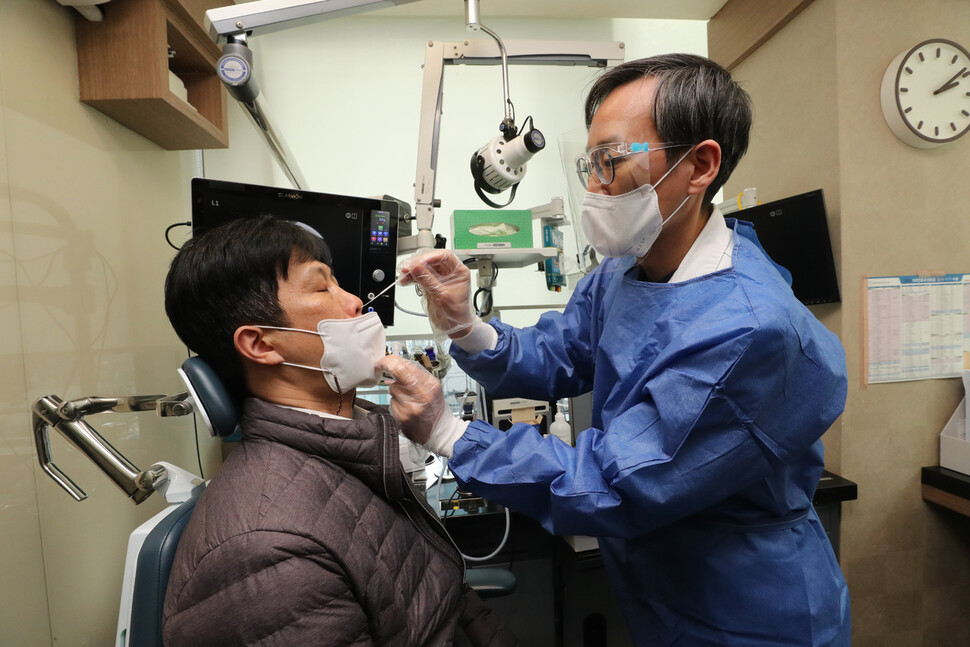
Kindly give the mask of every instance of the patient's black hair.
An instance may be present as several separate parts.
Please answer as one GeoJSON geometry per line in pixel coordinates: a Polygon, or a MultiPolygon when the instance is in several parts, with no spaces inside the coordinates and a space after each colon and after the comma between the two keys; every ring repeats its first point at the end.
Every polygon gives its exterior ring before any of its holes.
{"type": "Polygon", "coordinates": [[[241,359],[234,346],[233,336],[237,327],[248,324],[290,325],[278,300],[278,286],[280,279],[286,280],[290,262],[320,261],[332,267],[331,253],[323,239],[298,225],[269,216],[237,219],[208,231],[187,241],[172,261],[165,283],[165,310],[179,338],[193,351],[209,363],[220,377],[233,397],[240,399],[248,394],[243,378],[241,359]]]}

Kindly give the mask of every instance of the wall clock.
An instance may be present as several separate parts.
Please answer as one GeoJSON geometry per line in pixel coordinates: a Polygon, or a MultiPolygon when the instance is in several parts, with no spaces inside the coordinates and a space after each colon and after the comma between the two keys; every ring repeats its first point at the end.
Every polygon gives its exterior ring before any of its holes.
{"type": "Polygon", "coordinates": [[[933,148],[956,140],[970,131],[970,53],[958,43],[944,39],[930,39],[916,45],[910,49],[901,53],[891,62],[884,75],[880,95],[883,114],[892,132],[902,141],[916,148],[933,148]]]}

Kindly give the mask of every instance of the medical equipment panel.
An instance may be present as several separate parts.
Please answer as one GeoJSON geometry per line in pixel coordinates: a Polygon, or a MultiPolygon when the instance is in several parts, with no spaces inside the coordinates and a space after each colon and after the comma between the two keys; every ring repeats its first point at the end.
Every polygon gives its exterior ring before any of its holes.
{"type": "MultiPolygon", "coordinates": [[[[341,287],[367,302],[394,281],[397,254],[398,224],[401,209],[398,201],[391,199],[367,198],[329,194],[300,190],[194,178],[192,182],[192,225],[194,236],[236,218],[252,218],[267,215],[304,224],[318,232],[328,244],[334,257],[332,269],[341,287]]],[[[391,288],[363,310],[377,312],[385,327],[393,325],[395,288],[391,288]]]]}

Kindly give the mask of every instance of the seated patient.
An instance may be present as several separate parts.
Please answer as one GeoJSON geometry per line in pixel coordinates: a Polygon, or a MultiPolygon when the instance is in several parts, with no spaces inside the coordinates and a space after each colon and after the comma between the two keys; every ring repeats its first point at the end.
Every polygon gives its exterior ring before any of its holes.
{"type": "Polygon", "coordinates": [[[331,271],[331,254],[321,237],[293,223],[268,217],[234,221],[188,241],[173,260],[165,285],[165,307],[173,327],[188,347],[210,363],[233,394],[245,400],[241,422],[242,440],[202,495],[178,545],[164,607],[164,643],[171,647],[249,645],[375,645],[416,646],[452,645],[459,623],[473,645],[510,645],[516,642],[473,593],[463,594],[463,560],[424,498],[413,490],[399,461],[398,424],[384,408],[355,398],[356,387],[375,385],[380,373],[375,364],[385,353],[383,328],[376,314],[361,315],[361,300],[341,289],[331,271]]]}

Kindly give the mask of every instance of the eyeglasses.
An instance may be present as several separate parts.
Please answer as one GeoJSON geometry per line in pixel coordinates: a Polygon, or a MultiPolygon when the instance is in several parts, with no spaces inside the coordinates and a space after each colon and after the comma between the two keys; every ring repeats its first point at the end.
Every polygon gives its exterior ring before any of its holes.
{"type": "Polygon", "coordinates": [[[677,147],[691,146],[690,144],[676,143],[666,143],[650,144],[646,142],[619,142],[602,144],[589,149],[586,154],[576,159],[576,171],[583,186],[588,186],[592,169],[601,184],[606,185],[611,184],[615,177],[614,162],[634,154],[677,147]]]}

